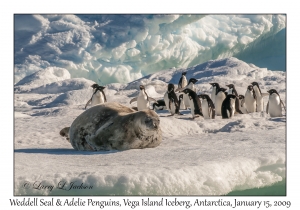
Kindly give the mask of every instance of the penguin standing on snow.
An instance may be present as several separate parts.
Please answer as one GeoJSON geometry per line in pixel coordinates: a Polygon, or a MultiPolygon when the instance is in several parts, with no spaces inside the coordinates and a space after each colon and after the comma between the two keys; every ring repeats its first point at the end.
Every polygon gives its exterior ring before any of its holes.
{"type": "Polygon", "coordinates": [[[281,99],[278,93],[275,89],[271,89],[267,91],[269,94],[269,100],[267,104],[266,113],[268,114],[269,112],[270,116],[271,117],[282,117],[282,106],[283,106],[285,110],[286,110],[282,100],[281,99]]]}
{"type": "Polygon", "coordinates": [[[224,88],[217,88],[217,90],[215,100],[215,105],[216,115],[220,116],[222,115],[221,110],[222,104],[224,100],[226,97],[227,93],[225,91],[227,90],[224,88]]]}
{"type": "Polygon", "coordinates": [[[215,98],[217,93],[217,89],[220,88],[219,84],[217,83],[208,83],[213,86],[212,87],[211,99],[215,105],[215,98]]]}
{"type": "Polygon", "coordinates": [[[210,97],[206,94],[202,94],[197,96],[202,99],[202,110],[204,119],[215,119],[215,107],[210,97]]]}
{"type": "MultiPolygon", "coordinates": [[[[189,79],[188,85],[185,87],[184,88],[185,89],[189,89],[194,91],[195,93],[196,91],[195,84],[198,80],[194,78],[190,78],[192,79],[189,79]]],[[[189,97],[186,95],[188,94],[184,94],[183,96],[183,100],[186,108],[190,107],[189,101],[190,101],[189,97]]],[[[180,89],[176,89],[180,91],[179,92],[183,91],[183,88],[180,89]]]]}
{"type": "Polygon", "coordinates": [[[93,89],[93,94],[91,98],[86,104],[85,108],[85,110],[89,103],[90,104],[92,105],[90,106],[98,105],[96,104],[101,104],[107,102],[105,94],[103,90],[106,88],[102,86],[100,86],[96,83],[91,86],[93,89]]]}
{"type": "MultiPolygon", "coordinates": [[[[188,83],[187,84],[186,72],[183,72],[179,81],[178,85],[178,89],[181,89],[186,87],[188,83]]],[[[183,109],[187,109],[185,105],[184,100],[181,100],[180,108],[183,109]]]]}
{"type": "Polygon", "coordinates": [[[165,101],[163,100],[157,100],[157,102],[153,103],[153,110],[163,110],[167,109],[166,106],[165,101]]]}
{"type": "Polygon", "coordinates": [[[188,96],[190,101],[189,102],[191,110],[192,118],[194,119],[195,117],[199,117],[199,115],[203,116],[201,102],[198,96],[193,90],[189,89],[184,89],[183,92],[188,96]]]}
{"type": "Polygon", "coordinates": [[[145,110],[143,109],[148,109],[149,107],[149,102],[152,101],[156,102],[156,100],[148,96],[148,95],[145,90],[145,87],[142,85],[140,85],[140,91],[138,97],[133,98],[130,102],[130,104],[135,101],[137,101],[137,107],[138,111],[145,110]]]}
{"type": "Polygon", "coordinates": [[[245,94],[245,102],[246,108],[248,113],[256,112],[256,95],[252,85],[249,85],[247,88],[247,90],[245,94]]]}
{"type": "Polygon", "coordinates": [[[175,88],[174,84],[170,84],[172,83],[168,84],[168,89],[164,96],[164,99],[168,110],[170,111],[171,115],[177,114],[181,115],[180,111],[179,113],[180,104],[181,100],[178,100],[177,96],[174,90],[175,88]]]}
{"type": "Polygon", "coordinates": [[[240,114],[244,114],[243,113],[239,108],[240,106],[238,95],[239,96],[236,90],[234,85],[232,84],[228,84],[230,85],[225,85],[229,88],[228,90],[228,94],[230,95],[234,95],[236,96],[235,107],[235,111],[240,114]]]}
{"type": "Polygon", "coordinates": [[[264,106],[263,93],[262,95],[261,90],[257,82],[252,82],[251,84],[253,85],[253,89],[255,93],[256,97],[256,102],[257,110],[255,111],[260,112],[264,110],[264,106]]]}
{"type": "Polygon", "coordinates": [[[184,88],[188,85],[187,80],[185,74],[186,76],[186,72],[183,72],[178,84],[178,87],[179,89],[184,88]]]}
{"type": "Polygon", "coordinates": [[[248,113],[246,108],[245,105],[245,99],[244,95],[239,95],[238,100],[239,98],[239,110],[244,114],[248,113]]]}
{"type": "Polygon", "coordinates": [[[232,94],[228,94],[222,103],[221,111],[222,115],[222,119],[232,118],[233,117],[235,112],[235,108],[236,96],[232,94]]]}

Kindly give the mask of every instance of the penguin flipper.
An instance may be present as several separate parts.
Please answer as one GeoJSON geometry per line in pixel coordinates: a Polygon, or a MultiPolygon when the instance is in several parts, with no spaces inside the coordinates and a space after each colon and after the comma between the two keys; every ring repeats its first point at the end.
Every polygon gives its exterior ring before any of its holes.
{"type": "Polygon", "coordinates": [[[148,97],[148,101],[150,102],[151,101],[157,102],[154,98],[148,97]]]}
{"type": "Polygon", "coordinates": [[[92,99],[90,99],[86,104],[84,109],[86,109],[87,106],[90,102],[91,104],[92,99]]]}
{"type": "Polygon", "coordinates": [[[130,104],[133,102],[137,101],[137,97],[136,97],[132,99],[131,98],[130,104]]]}
{"type": "Polygon", "coordinates": [[[212,112],[212,117],[210,118],[215,119],[215,109],[213,107],[212,112]]]}
{"type": "Polygon", "coordinates": [[[267,104],[266,111],[267,115],[268,113],[269,105],[269,101],[267,104]]]}
{"type": "Polygon", "coordinates": [[[285,105],[284,105],[282,100],[280,98],[280,101],[285,111],[286,111],[286,109],[285,105]]]}

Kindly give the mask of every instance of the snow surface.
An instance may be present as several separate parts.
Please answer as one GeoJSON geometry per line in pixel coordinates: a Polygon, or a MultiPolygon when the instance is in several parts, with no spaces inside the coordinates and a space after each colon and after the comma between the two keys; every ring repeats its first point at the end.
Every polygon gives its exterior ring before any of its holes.
{"type": "Polygon", "coordinates": [[[210,60],[234,56],[262,66],[274,70],[285,70],[285,37],[286,15],[256,15],[252,14],[244,15],[178,15],[174,14],[164,15],[151,15],[147,14],[141,15],[62,15],[14,15],[14,39],[15,83],[35,72],[52,67],[58,67],[68,70],[73,78],[82,77],[92,80],[102,85],[112,83],[127,83],[140,78],[146,75],[170,68],[187,68],[210,60]]]}
{"type": "MultiPolygon", "coordinates": [[[[223,195],[235,190],[239,190],[266,186],[285,179],[286,170],[286,117],[276,118],[270,118],[265,112],[237,115],[230,119],[223,119],[219,116],[212,120],[206,120],[202,118],[191,119],[190,110],[180,110],[184,115],[170,117],[168,111],[158,111],[160,116],[163,139],[162,144],[155,148],[139,149],[123,151],[105,151],[93,152],[75,151],[69,142],[58,134],[61,129],[70,125],[75,118],[84,111],[85,104],[92,94],[92,88],[87,85],[94,83],[85,79],[66,79],[54,82],[46,79],[46,75],[38,77],[29,76],[23,79],[27,82],[22,85],[15,86],[15,137],[14,141],[15,181],[15,195],[223,195]],[[81,183],[94,186],[92,190],[72,190],[68,191],[57,189],[50,191],[46,189],[40,190],[24,187],[25,182],[35,183],[40,182],[44,185],[56,185],[61,181],[81,183]],[[24,86],[26,91],[19,91],[24,86]],[[47,82],[42,84],[41,79],[47,82]]],[[[158,72],[127,84],[108,84],[104,90],[108,101],[115,101],[130,106],[129,101],[138,94],[138,84],[144,84],[149,96],[158,99],[162,99],[169,82],[177,84],[183,71],[187,71],[187,79],[193,77],[199,80],[195,85],[198,93],[205,93],[210,94],[211,90],[210,82],[218,82],[222,88],[227,84],[234,84],[239,94],[245,94],[247,86],[254,81],[258,82],[263,93],[270,89],[276,89],[286,105],[286,72],[267,70],[231,57],[225,59],[211,60],[205,63],[188,68],[175,68],[158,72]]],[[[266,106],[268,96],[264,98],[266,106]]]]}

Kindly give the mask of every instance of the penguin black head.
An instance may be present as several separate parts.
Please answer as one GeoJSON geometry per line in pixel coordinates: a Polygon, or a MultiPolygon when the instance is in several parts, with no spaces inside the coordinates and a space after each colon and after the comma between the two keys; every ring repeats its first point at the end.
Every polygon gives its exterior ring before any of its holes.
{"type": "Polygon", "coordinates": [[[230,88],[228,89],[234,89],[234,85],[233,84],[225,85],[230,88]]]}
{"type": "Polygon", "coordinates": [[[202,99],[206,99],[210,97],[206,94],[201,94],[197,96],[202,99]]]}
{"type": "Polygon", "coordinates": [[[228,98],[232,99],[236,99],[236,96],[234,95],[227,95],[228,98]]]}
{"type": "Polygon", "coordinates": [[[187,72],[182,72],[182,75],[186,75],[187,72]]]}
{"type": "Polygon", "coordinates": [[[226,90],[228,90],[224,88],[220,88],[219,87],[218,92],[222,92],[221,91],[225,93],[226,90]]]}
{"type": "Polygon", "coordinates": [[[188,83],[189,84],[192,82],[194,85],[198,80],[194,78],[191,78],[188,83]]]}
{"type": "Polygon", "coordinates": [[[239,95],[239,99],[241,100],[244,99],[244,95],[239,95]]]}
{"type": "Polygon", "coordinates": [[[218,87],[220,85],[217,83],[208,83],[214,87],[218,87]]]}
{"type": "Polygon", "coordinates": [[[184,94],[189,94],[192,90],[188,88],[184,89],[182,92],[186,93],[184,94]]]}
{"type": "Polygon", "coordinates": [[[140,85],[139,88],[140,86],[140,90],[141,90],[145,89],[144,85],[140,85]]]}
{"type": "Polygon", "coordinates": [[[100,87],[99,85],[95,83],[96,84],[94,84],[90,86],[94,89],[100,87]]]}
{"type": "Polygon", "coordinates": [[[175,88],[174,84],[170,83],[169,85],[168,83],[168,92],[171,92],[173,89],[173,92],[175,88]]]}
{"type": "Polygon", "coordinates": [[[94,83],[91,87],[94,89],[102,90],[106,88],[103,86],[99,86],[99,85],[95,83],[95,85],[94,83]]]}
{"type": "Polygon", "coordinates": [[[277,91],[275,89],[271,89],[267,91],[270,95],[274,93],[278,95],[279,95],[277,91]]]}
{"type": "Polygon", "coordinates": [[[259,86],[257,82],[256,82],[254,82],[250,83],[254,86],[260,87],[259,86]]]}
{"type": "Polygon", "coordinates": [[[253,91],[253,87],[254,86],[250,85],[246,88],[250,91],[253,91]]]}

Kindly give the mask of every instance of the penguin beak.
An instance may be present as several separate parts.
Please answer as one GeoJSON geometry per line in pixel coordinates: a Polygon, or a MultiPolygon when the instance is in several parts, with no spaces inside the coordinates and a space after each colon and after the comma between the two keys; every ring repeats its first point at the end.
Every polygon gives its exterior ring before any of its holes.
{"type": "Polygon", "coordinates": [[[228,87],[229,87],[229,85],[225,85],[228,87]]]}

